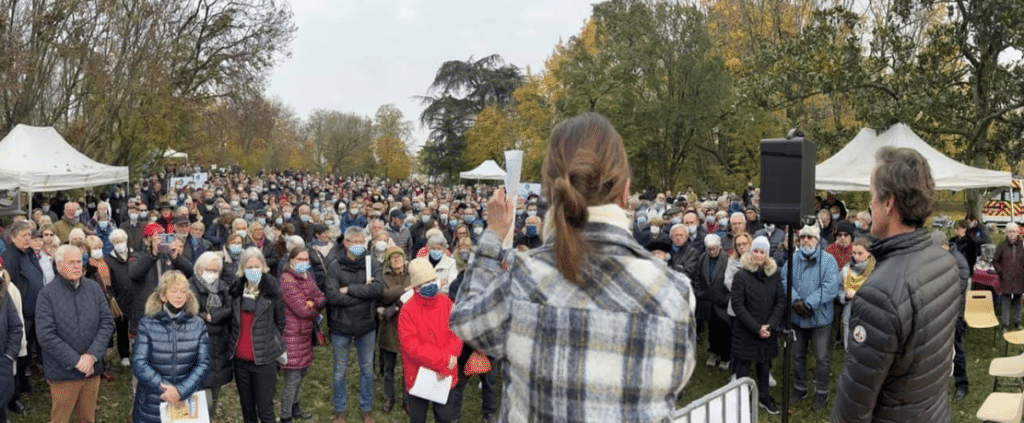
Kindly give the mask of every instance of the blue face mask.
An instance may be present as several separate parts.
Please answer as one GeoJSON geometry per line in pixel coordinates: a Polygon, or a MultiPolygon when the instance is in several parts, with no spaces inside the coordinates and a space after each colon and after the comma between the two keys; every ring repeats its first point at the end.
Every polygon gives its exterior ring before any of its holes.
{"type": "Polygon", "coordinates": [[[535,210],[529,210],[531,211],[527,211],[528,218],[529,217],[533,217],[537,215],[537,211],[535,210]]]}
{"type": "Polygon", "coordinates": [[[529,237],[536,237],[538,233],[538,227],[535,225],[527,225],[526,228],[526,235],[529,237]]]}
{"type": "Polygon", "coordinates": [[[433,298],[439,291],[439,286],[437,282],[431,282],[420,287],[419,291],[420,295],[426,298],[433,298]]]}
{"type": "Polygon", "coordinates": [[[472,224],[475,220],[475,216],[471,215],[468,215],[464,216],[464,221],[468,224],[472,224]]]}
{"type": "Polygon", "coordinates": [[[308,271],[310,267],[310,263],[307,261],[301,261],[296,263],[293,267],[296,272],[300,273],[304,273],[308,271]]]}
{"type": "Polygon", "coordinates": [[[457,227],[458,223],[456,220],[450,220],[449,219],[448,224],[450,228],[454,228],[457,227]]]}
{"type": "Polygon", "coordinates": [[[349,248],[349,252],[354,256],[362,256],[365,252],[366,248],[362,245],[354,245],[350,247],[349,248]]]}
{"type": "Polygon", "coordinates": [[[262,270],[257,268],[255,269],[245,269],[244,274],[249,283],[257,283],[261,280],[262,276],[262,270]]]}
{"type": "Polygon", "coordinates": [[[647,220],[647,218],[643,216],[639,216],[641,217],[637,217],[636,221],[638,225],[642,225],[646,224],[647,220]]]}
{"type": "Polygon", "coordinates": [[[429,255],[431,259],[432,260],[436,261],[441,259],[443,254],[443,251],[439,250],[429,250],[429,255]]]}
{"type": "Polygon", "coordinates": [[[242,250],[242,246],[239,244],[232,244],[229,246],[229,250],[230,254],[236,256],[240,254],[242,250]]]}

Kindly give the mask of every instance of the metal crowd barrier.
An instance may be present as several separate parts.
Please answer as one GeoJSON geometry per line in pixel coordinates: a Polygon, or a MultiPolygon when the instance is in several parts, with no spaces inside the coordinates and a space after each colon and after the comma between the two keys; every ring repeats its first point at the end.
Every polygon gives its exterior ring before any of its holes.
{"type": "Polygon", "coordinates": [[[747,376],[733,381],[723,387],[716,390],[672,413],[672,422],[677,423],[758,423],[758,394],[756,382],[747,376]]]}

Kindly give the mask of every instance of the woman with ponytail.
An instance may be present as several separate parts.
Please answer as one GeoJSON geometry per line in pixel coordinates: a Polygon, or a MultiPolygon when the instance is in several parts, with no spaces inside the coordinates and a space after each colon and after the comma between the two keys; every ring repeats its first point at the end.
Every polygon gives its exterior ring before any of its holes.
{"type": "Polygon", "coordinates": [[[466,269],[458,301],[451,312],[450,327],[467,344],[502,363],[504,385],[500,421],[650,421],[667,418],[693,370],[695,360],[694,299],[688,279],[656,259],[633,239],[627,210],[630,191],[630,167],[621,138],[605,117],[591,112],[565,120],[554,128],[542,170],[544,195],[551,202],[543,222],[544,245],[525,253],[502,249],[502,241],[513,225],[515,202],[508,200],[504,189],[498,189],[487,204],[487,230],[480,237],[477,251],[466,269]]]}

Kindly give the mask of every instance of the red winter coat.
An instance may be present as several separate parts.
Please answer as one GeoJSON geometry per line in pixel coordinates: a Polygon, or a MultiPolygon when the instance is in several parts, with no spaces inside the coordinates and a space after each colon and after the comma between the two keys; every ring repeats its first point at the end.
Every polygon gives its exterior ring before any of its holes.
{"type": "Polygon", "coordinates": [[[313,361],[313,348],[311,344],[315,320],[326,301],[324,294],[318,289],[309,271],[304,275],[297,274],[290,266],[286,267],[279,280],[285,311],[285,327],[283,333],[283,338],[287,353],[287,364],[279,366],[284,369],[303,369],[309,367],[313,361]],[[306,301],[311,301],[315,304],[311,308],[306,301]]]}
{"type": "Polygon", "coordinates": [[[406,390],[411,389],[421,366],[447,376],[452,376],[452,389],[456,386],[458,379],[458,365],[449,371],[448,366],[451,356],[459,357],[462,347],[462,342],[449,328],[449,320],[452,303],[444,293],[438,293],[434,298],[424,298],[417,292],[400,310],[398,325],[398,332],[406,390]]]}

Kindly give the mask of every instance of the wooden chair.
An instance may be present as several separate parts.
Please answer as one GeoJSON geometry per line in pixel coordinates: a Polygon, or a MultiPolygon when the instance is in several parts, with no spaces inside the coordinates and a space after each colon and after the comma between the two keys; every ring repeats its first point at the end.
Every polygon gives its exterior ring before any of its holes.
{"type": "Polygon", "coordinates": [[[1017,423],[1021,422],[1024,411],[1024,393],[1016,393],[992,392],[986,399],[976,414],[977,418],[983,421],[989,421],[1001,423],[1017,423]]]}
{"type": "MultiPolygon", "coordinates": [[[[982,329],[989,328],[996,328],[1001,324],[995,314],[994,306],[991,291],[983,290],[973,290],[968,292],[965,304],[965,308],[964,319],[969,327],[982,329]]],[[[997,331],[993,332],[994,342],[997,331]]]]}
{"type": "Polygon", "coordinates": [[[1020,388],[1024,389],[1024,354],[1015,356],[995,358],[990,362],[989,374],[994,377],[993,391],[997,390],[1000,378],[1013,378],[1022,383],[1020,388]]]}

